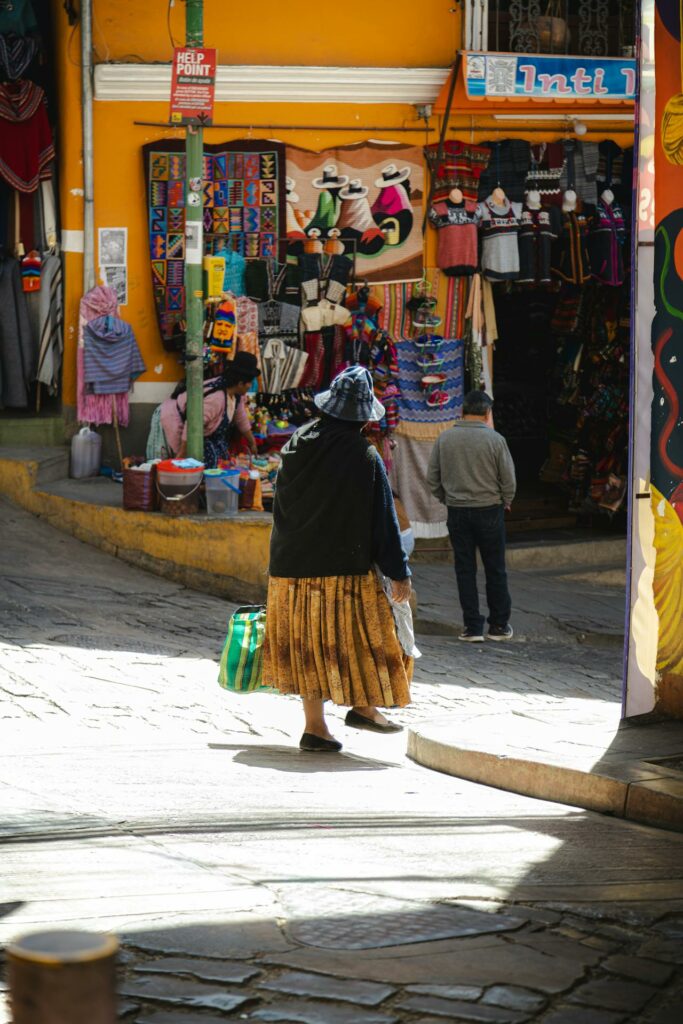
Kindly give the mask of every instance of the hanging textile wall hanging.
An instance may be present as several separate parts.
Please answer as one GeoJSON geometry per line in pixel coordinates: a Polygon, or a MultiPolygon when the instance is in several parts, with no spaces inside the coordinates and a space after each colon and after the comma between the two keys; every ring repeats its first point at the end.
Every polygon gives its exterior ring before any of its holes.
{"type": "MultiPolygon", "coordinates": [[[[218,254],[227,250],[234,250],[247,259],[261,259],[285,255],[285,194],[284,185],[285,147],[280,143],[239,141],[204,146],[203,176],[204,240],[206,254],[218,254]]],[[[149,226],[150,259],[155,303],[161,336],[165,344],[170,343],[178,324],[185,316],[184,270],[186,181],[184,143],[175,141],[161,140],[143,147],[149,226]]]]}
{"type": "Polygon", "coordinates": [[[401,396],[399,406],[401,421],[398,432],[420,439],[435,440],[445,425],[450,427],[462,414],[464,370],[464,345],[461,339],[442,339],[437,334],[413,339],[402,339],[397,346],[399,373],[401,384],[401,396]],[[430,405],[423,381],[431,371],[427,361],[432,359],[435,371],[444,378],[439,387],[446,398],[441,405],[430,405]]]}
{"type": "Polygon", "coordinates": [[[355,277],[372,283],[403,282],[421,279],[423,271],[423,248],[422,227],[424,196],[424,172],[422,151],[419,147],[363,143],[317,152],[287,146],[287,234],[290,244],[290,254],[297,255],[302,251],[324,251],[355,256],[355,277]]]}

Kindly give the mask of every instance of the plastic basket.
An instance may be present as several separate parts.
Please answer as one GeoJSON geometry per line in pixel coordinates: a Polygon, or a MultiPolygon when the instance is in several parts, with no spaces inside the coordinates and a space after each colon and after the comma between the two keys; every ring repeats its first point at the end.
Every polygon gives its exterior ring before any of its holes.
{"type": "Polygon", "coordinates": [[[224,470],[222,471],[208,471],[204,476],[207,507],[207,514],[228,517],[237,515],[238,511],[240,490],[239,486],[240,470],[224,470]]]}

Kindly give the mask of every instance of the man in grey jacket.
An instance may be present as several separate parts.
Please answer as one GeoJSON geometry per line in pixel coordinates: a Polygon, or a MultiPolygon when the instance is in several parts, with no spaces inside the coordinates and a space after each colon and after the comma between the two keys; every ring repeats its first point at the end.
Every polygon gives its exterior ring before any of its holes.
{"type": "Polygon", "coordinates": [[[493,429],[492,400],[484,391],[474,390],[465,395],[462,419],[439,436],[431,454],[427,477],[430,490],[448,509],[448,528],[455,557],[455,570],[465,629],[458,639],[470,642],[484,642],[484,618],[479,609],[476,554],[478,549],[485,571],[488,609],[489,639],[500,641],[512,638],[513,630],[510,624],[511,603],[505,564],[505,534],[504,511],[509,508],[515,496],[516,484],[514,465],[505,439],[493,429]]]}

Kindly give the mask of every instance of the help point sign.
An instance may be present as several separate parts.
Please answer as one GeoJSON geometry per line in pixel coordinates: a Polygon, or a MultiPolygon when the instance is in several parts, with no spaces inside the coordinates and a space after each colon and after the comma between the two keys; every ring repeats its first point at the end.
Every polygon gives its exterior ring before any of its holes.
{"type": "Polygon", "coordinates": [[[201,48],[175,48],[172,71],[170,119],[173,124],[200,124],[207,125],[212,123],[214,100],[216,68],[216,50],[201,48]]]}

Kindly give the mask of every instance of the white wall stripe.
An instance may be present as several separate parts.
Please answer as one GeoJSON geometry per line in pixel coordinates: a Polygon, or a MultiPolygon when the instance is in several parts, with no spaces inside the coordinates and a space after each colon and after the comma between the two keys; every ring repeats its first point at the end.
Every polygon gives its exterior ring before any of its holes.
{"type": "MultiPolygon", "coordinates": [[[[447,77],[449,68],[413,68],[274,66],[218,66],[216,83],[216,102],[266,103],[281,102],[315,103],[400,104],[433,103],[447,77]]],[[[95,99],[99,101],[168,101],[170,96],[171,65],[132,64],[100,64],[95,67],[95,99]]]]}

